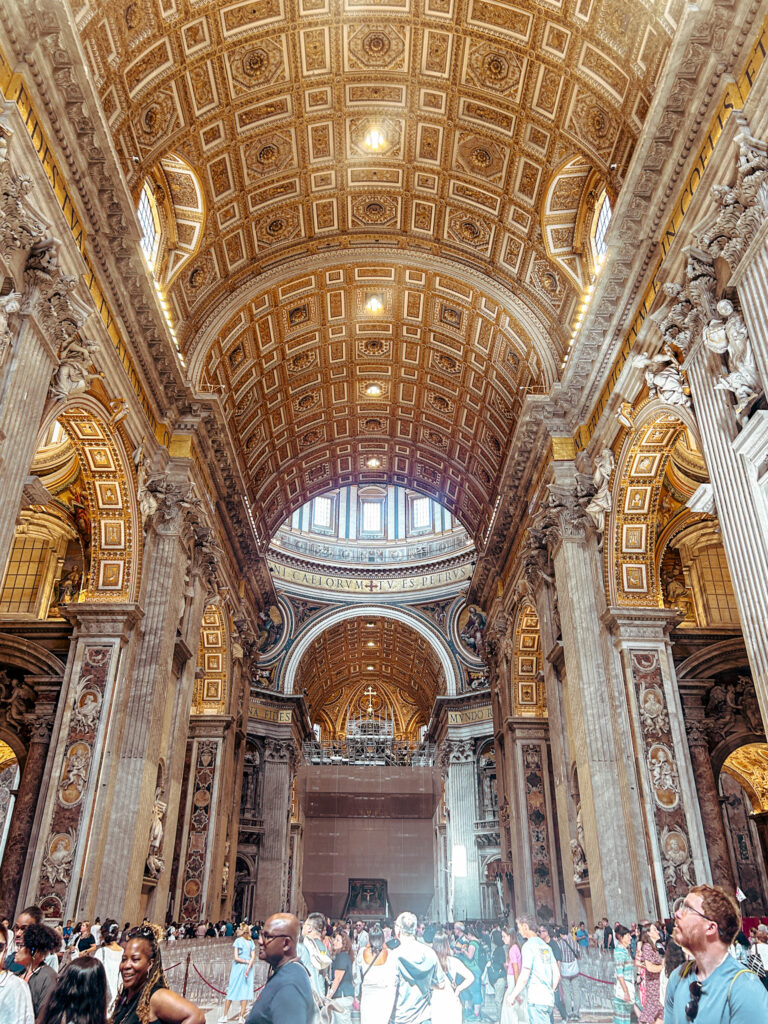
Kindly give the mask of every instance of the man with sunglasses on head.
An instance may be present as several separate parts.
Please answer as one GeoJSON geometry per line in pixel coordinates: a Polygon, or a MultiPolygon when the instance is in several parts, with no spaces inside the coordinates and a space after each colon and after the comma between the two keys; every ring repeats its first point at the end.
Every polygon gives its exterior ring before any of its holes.
{"type": "Polygon", "coordinates": [[[246,1024],[311,1024],[315,1019],[315,1004],[307,970],[299,961],[297,954],[300,927],[298,919],[293,914],[279,913],[268,918],[261,931],[258,940],[259,958],[267,962],[270,968],[268,980],[246,1018],[246,1024]]]}
{"type": "Polygon", "coordinates": [[[690,889],[687,895],[676,902],[674,910],[675,924],[672,938],[694,958],[673,971],[668,983],[663,1024],[754,1024],[768,1020],[768,995],[757,976],[729,954],[729,947],[741,926],[741,915],[735,899],[718,886],[698,885],[690,889]]]}

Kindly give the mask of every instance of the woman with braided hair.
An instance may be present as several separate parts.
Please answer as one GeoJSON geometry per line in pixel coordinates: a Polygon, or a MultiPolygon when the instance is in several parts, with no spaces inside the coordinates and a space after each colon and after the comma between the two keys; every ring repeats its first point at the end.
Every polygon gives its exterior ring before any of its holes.
{"type": "Polygon", "coordinates": [[[168,988],[163,972],[159,943],[162,931],[151,926],[144,925],[130,931],[120,965],[123,987],[115,1002],[109,1024],[190,1024],[205,1024],[205,1016],[199,1008],[168,988]]]}

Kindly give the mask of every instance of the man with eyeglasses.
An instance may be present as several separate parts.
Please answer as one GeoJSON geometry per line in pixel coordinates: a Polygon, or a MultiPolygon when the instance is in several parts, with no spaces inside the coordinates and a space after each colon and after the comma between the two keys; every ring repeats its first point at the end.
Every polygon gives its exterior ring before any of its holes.
{"type": "Polygon", "coordinates": [[[268,918],[260,933],[258,941],[259,958],[267,962],[270,968],[268,980],[246,1018],[246,1024],[312,1024],[315,1018],[315,1004],[308,973],[297,957],[297,945],[299,938],[300,927],[298,919],[293,914],[279,913],[268,918]]]}
{"type": "Polygon", "coordinates": [[[735,899],[719,887],[700,885],[690,889],[687,895],[676,902],[674,909],[675,925],[672,938],[694,958],[674,971],[668,982],[664,1015],[664,1024],[754,1024],[768,1020],[768,995],[757,976],[729,954],[729,947],[741,926],[741,915],[735,899]]]}

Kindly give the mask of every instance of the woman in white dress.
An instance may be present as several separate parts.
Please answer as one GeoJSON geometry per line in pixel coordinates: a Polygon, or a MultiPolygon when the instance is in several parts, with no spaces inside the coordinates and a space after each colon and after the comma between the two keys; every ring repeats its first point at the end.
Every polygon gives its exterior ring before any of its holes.
{"type": "Polygon", "coordinates": [[[123,952],[123,948],[118,944],[119,924],[114,919],[106,919],[101,929],[103,944],[93,953],[93,957],[103,964],[107,979],[108,1016],[111,1012],[121,983],[120,971],[119,970],[123,952]]]}
{"type": "Polygon", "coordinates": [[[384,944],[384,933],[377,923],[370,929],[368,945],[361,950],[356,959],[355,968],[355,980],[359,991],[361,1024],[389,1024],[394,998],[394,979],[393,968],[395,959],[384,944]]]}
{"type": "Polygon", "coordinates": [[[433,989],[431,1006],[432,1020],[441,1024],[462,1024],[462,1012],[461,993],[473,983],[474,976],[471,970],[457,958],[452,955],[449,937],[446,932],[440,931],[435,933],[432,944],[434,950],[447,979],[447,984],[441,988],[433,989]]]}

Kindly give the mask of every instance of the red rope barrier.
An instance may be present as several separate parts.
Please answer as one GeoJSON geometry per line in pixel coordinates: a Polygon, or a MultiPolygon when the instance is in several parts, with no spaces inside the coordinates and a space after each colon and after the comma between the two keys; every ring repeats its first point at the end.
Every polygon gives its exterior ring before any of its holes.
{"type": "Polygon", "coordinates": [[[193,969],[194,969],[196,974],[203,980],[206,985],[218,993],[222,995],[226,995],[226,991],[218,989],[218,988],[207,981],[197,968],[196,965],[192,964],[193,969]]]}
{"type": "Polygon", "coordinates": [[[595,981],[604,984],[609,985],[613,985],[615,981],[607,981],[603,979],[597,978],[581,973],[580,976],[585,978],[588,980],[595,981]]]}

